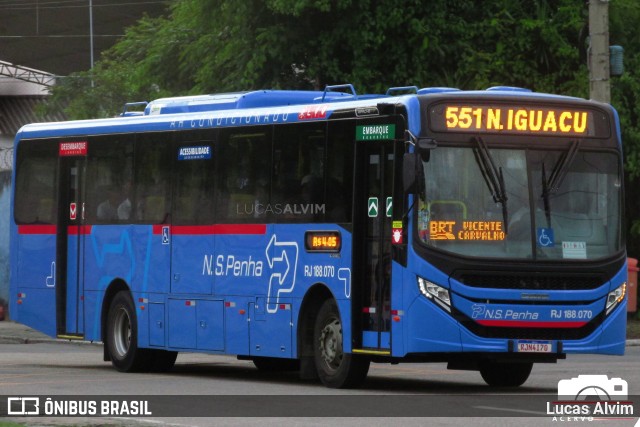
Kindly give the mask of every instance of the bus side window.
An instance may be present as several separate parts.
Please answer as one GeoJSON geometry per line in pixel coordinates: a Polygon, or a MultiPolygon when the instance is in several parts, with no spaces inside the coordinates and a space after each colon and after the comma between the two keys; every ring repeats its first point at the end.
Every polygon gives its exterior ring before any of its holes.
{"type": "Polygon", "coordinates": [[[343,223],[351,221],[351,216],[354,164],[354,121],[340,122],[330,123],[327,141],[327,159],[326,174],[327,178],[326,189],[325,210],[327,222],[343,223]]]}
{"type": "Polygon", "coordinates": [[[90,140],[91,149],[87,167],[87,180],[86,213],[88,222],[101,224],[124,223],[133,222],[132,212],[133,200],[132,188],[133,182],[133,149],[132,138],[123,136],[100,136],[90,140]]]}
{"type": "Polygon", "coordinates": [[[199,133],[195,134],[186,134],[173,153],[176,163],[176,168],[174,193],[172,213],[172,224],[210,224],[214,222],[213,201],[214,196],[215,174],[214,162],[215,157],[213,153],[215,148],[214,133],[199,133]],[[191,154],[195,152],[205,152],[208,154],[191,154]]]}
{"type": "Polygon", "coordinates": [[[135,203],[133,214],[138,222],[156,224],[169,222],[170,195],[169,177],[172,169],[172,161],[169,146],[166,142],[167,134],[140,134],[136,143],[136,170],[134,179],[135,183],[135,203]]]}
{"type": "Polygon", "coordinates": [[[260,127],[258,128],[226,130],[221,132],[218,166],[219,171],[218,176],[219,189],[216,202],[217,220],[223,223],[254,223],[267,222],[271,211],[270,198],[271,183],[269,174],[271,166],[271,148],[270,127],[260,127]]]}
{"type": "Polygon", "coordinates": [[[16,192],[14,214],[16,222],[22,224],[54,224],[56,220],[56,190],[53,184],[56,182],[57,156],[54,150],[57,146],[57,142],[52,144],[23,141],[20,145],[18,151],[18,163],[16,181],[16,192]]]}
{"type": "Polygon", "coordinates": [[[327,191],[325,179],[326,137],[326,123],[303,123],[276,127],[274,139],[274,156],[273,181],[274,185],[273,200],[274,206],[280,207],[275,218],[275,222],[323,222],[325,215],[325,192],[327,191]]]}

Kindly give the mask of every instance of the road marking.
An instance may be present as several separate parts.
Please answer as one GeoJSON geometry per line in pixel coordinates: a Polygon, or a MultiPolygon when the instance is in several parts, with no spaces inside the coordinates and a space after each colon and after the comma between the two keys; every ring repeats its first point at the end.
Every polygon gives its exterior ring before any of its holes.
{"type": "Polygon", "coordinates": [[[191,424],[169,423],[164,420],[157,420],[140,418],[122,417],[105,417],[103,418],[119,421],[125,420],[134,422],[166,426],[185,427],[191,426],[191,424]]]}
{"type": "Polygon", "coordinates": [[[501,411],[513,412],[539,415],[543,412],[539,411],[536,411],[524,410],[509,408],[494,407],[486,406],[473,406],[473,408],[482,409],[501,411]]]}

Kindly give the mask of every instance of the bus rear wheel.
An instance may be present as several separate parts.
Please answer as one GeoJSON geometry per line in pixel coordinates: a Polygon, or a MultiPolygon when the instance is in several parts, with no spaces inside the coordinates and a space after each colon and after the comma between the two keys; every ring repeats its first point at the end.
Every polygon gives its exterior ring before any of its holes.
{"type": "Polygon", "coordinates": [[[513,362],[504,362],[484,361],[480,363],[480,373],[485,382],[490,386],[495,387],[517,387],[525,383],[531,372],[533,364],[532,362],[521,363],[513,362]]]}
{"type": "Polygon", "coordinates": [[[139,371],[149,367],[152,362],[152,353],[144,349],[138,348],[137,341],[137,324],[134,305],[130,295],[127,291],[120,291],[115,296],[110,305],[107,318],[106,337],[105,344],[113,365],[116,369],[122,372],[126,372],[139,371]]]}
{"type": "Polygon", "coordinates": [[[369,369],[370,360],[359,355],[344,353],[343,348],[343,330],[340,315],[335,300],[329,299],[324,302],[317,316],[314,329],[314,358],[319,378],[324,385],[331,388],[347,388],[359,386],[365,379],[369,369]]]}

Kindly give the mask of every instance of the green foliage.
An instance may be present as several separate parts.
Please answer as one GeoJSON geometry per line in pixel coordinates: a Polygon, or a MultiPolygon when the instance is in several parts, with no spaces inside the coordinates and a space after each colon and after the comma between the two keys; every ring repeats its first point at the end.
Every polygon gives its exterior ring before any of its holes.
{"type": "MultiPolygon", "coordinates": [[[[63,80],[54,89],[50,109],[62,104],[70,118],[106,117],[119,113],[125,102],[148,100],[166,96],[247,90],[263,88],[322,89],[326,84],[353,83],[359,92],[380,93],[392,86],[447,86],[465,89],[481,89],[497,85],[521,86],[538,91],[588,97],[589,86],[587,64],[588,28],[588,3],[571,0],[496,0],[489,2],[464,0],[173,0],[164,18],[145,18],[127,31],[124,38],[104,54],[93,70],[77,73],[63,80]]],[[[640,251],[640,220],[634,216],[640,209],[640,129],[640,32],[636,31],[640,16],[640,3],[636,0],[610,0],[610,40],[625,47],[625,75],[612,79],[612,103],[620,113],[627,174],[627,200],[631,251],[640,251]]]]}
{"type": "Polygon", "coordinates": [[[198,0],[182,0],[172,2],[166,18],[145,18],[127,31],[123,39],[103,55],[92,72],[76,73],[54,89],[54,101],[68,105],[66,112],[73,118],[100,117],[117,114],[125,101],[146,100],[169,95],[232,91],[266,88],[322,88],[327,84],[350,82],[361,92],[384,92],[390,85],[449,86],[474,89],[497,85],[523,86],[536,90],[582,96],[586,94],[585,39],[587,7],[570,0],[498,0],[490,3],[467,0],[225,0],[213,2],[198,0]]]}
{"type": "Polygon", "coordinates": [[[640,32],[632,30],[640,20],[640,3],[632,0],[617,0],[612,2],[610,12],[610,44],[622,45],[625,49],[624,58],[624,75],[611,79],[612,99],[612,104],[619,110],[620,116],[625,153],[625,164],[627,173],[631,179],[640,178],[640,75],[638,71],[640,64],[640,32]]]}
{"type": "Polygon", "coordinates": [[[163,18],[154,19],[145,17],[135,26],[128,29],[124,38],[105,53],[93,70],[75,73],[60,80],[53,90],[50,108],[66,105],[65,111],[68,116],[75,119],[82,119],[112,116],[120,112],[126,102],[148,100],[187,91],[194,85],[176,64],[180,63],[181,46],[189,41],[189,32],[177,30],[174,21],[163,18]]]}
{"type": "Polygon", "coordinates": [[[636,30],[640,17],[640,4],[635,0],[612,0],[610,8],[610,44],[624,46],[624,75],[611,79],[611,101],[618,111],[620,118],[625,159],[627,229],[630,233],[627,237],[629,255],[636,257],[640,256],[640,218],[638,214],[640,210],[640,186],[638,182],[640,178],[640,72],[640,33],[636,30]]]}

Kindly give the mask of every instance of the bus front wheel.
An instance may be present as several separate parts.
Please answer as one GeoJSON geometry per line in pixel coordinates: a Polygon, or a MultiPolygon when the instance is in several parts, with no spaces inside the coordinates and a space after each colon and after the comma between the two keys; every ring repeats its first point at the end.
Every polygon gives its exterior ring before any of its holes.
{"type": "Polygon", "coordinates": [[[525,383],[532,370],[533,363],[529,362],[525,363],[484,361],[480,363],[480,373],[485,382],[490,386],[495,387],[517,387],[525,383]]]}
{"type": "Polygon", "coordinates": [[[319,378],[324,385],[331,388],[346,388],[359,386],[365,379],[369,369],[370,360],[359,355],[344,353],[343,348],[343,327],[336,302],[332,299],[328,299],[323,304],[316,319],[314,330],[314,358],[319,378]]]}
{"type": "Polygon", "coordinates": [[[139,371],[148,366],[151,361],[151,355],[148,351],[138,348],[137,341],[137,324],[134,305],[130,295],[127,291],[120,291],[115,296],[110,305],[107,318],[106,340],[105,344],[109,353],[113,366],[118,370],[122,372],[139,371]]]}

